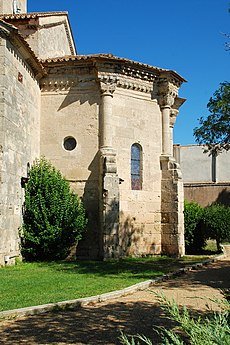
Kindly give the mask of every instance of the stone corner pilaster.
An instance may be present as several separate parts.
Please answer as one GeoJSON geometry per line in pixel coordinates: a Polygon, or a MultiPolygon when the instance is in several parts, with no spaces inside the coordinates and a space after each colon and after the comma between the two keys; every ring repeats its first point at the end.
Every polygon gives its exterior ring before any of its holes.
{"type": "Polygon", "coordinates": [[[108,147],[102,147],[100,151],[101,156],[100,163],[100,179],[101,183],[100,188],[100,192],[101,198],[100,203],[101,225],[102,251],[102,255],[104,259],[116,258],[120,256],[119,243],[119,178],[117,174],[116,156],[116,152],[112,148],[108,147]]]}
{"type": "Polygon", "coordinates": [[[175,256],[179,257],[185,255],[184,230],[184,216],[183,212],[184,208],[184,198],[183,183],[182,176],[179,164],[175,160],[172,156],[161,155],[160,160],[162,175],[161,189],[162,191],[161,199],[162,229],[162,253],[169,255],[175,256]]]}

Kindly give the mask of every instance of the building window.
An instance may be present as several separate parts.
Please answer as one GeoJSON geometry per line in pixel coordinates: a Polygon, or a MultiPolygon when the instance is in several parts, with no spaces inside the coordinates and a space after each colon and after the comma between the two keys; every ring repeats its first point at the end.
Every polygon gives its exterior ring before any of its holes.
{"type": "Polygon", "coordinates": [[[76,148],[77,144],[76,139],[73,137],[69,136],[69,137],[64,138],[63,145],[65,150],[70,151],[74,150],[76,148]]]}
{"type": "Polygon", "coordinates": [[[142,188],[142,147],[138,144],[133,144],[131,148],[131,186],[132,190],[141,190],[142,188]]]}

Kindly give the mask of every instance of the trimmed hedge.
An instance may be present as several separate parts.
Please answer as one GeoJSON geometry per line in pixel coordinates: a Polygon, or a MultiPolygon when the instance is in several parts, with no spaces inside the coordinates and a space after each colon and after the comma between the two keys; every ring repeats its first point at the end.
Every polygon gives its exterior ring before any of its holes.
{"type": "Polygon", "coordinates": [[[201,251],[202,249],[206,244],[206,235],[204,231],[204,229],[202,225],[202,220],[204,212],[204,210],[198,203],[185,201],[184,208],[184,213],[185,235],[185,241],[186,253],[196,253],[201,251]]]}

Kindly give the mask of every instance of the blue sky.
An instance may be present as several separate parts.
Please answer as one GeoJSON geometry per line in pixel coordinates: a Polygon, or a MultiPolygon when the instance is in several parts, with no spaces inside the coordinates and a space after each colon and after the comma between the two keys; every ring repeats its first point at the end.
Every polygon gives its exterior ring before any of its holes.
{"type": "Polygon", "coordinates": [[[193,128],[198,125],[197,118],[208,115],[207,104],[209,99],[218,87],[220,82],[230,81],[230,53],[225,50],[226,37],[222,33],[230,33],[230,15],[228,11],[230,0],[113,0],[28,0],[28,12],[63,11],[68,11],[78,52],[78,54],[111,53],[118,56],[145,63],[158,67],[175,70],[188,81],[180,90],[180,96],[187,99],[186,103],[182,106],[174,130],[174,142],[184,145],[194,143],[193,128]]]}

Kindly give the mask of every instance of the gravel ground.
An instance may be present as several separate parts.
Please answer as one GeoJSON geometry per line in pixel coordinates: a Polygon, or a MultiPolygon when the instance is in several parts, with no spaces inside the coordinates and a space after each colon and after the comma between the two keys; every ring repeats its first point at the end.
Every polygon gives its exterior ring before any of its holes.
{"type": "Polygon", "coordinates": [[[198,312],[202,314],[208,312],[207,303],[212,310],[218,307],[209,299],[219,299],[224,298],[220,289],[230,288],[230,247],[227,247],[228,256],[212,264],[187,273],[179,277],[163,282],[157,284],[149,290],[140,291],[126,297],[122,297],[118,299],[86,306],[78,309],[58,312],[50,312],[43,314],[17,318],[12,320],[5,320],[0,323],[0,345],[7,345],[28,344],[32,345],[39,344],[68,345],[72,344],[81,345],[94,345],[98,344],[115,345],[121,344],[118,339],[121,331],[127,334],[144,334],[152,339],[154,344],[159,344],[159,339],[157,335],[153,330],[153,326],[165,326],[168,328],[173,325],[171,321],[166,318],[157,301],[153,291],[157,292],[161,291],[169,298],[174,298],[178,304],[188,306],[194,313],[198,312]]]}

